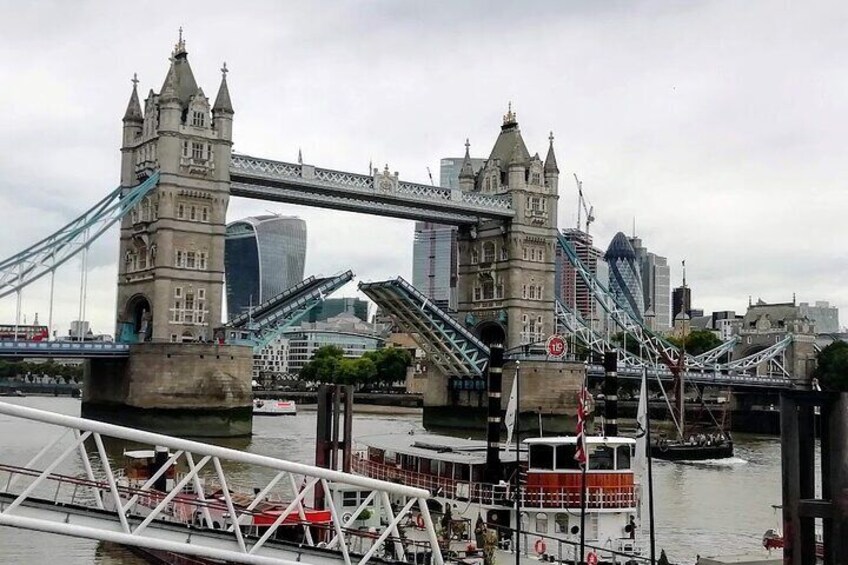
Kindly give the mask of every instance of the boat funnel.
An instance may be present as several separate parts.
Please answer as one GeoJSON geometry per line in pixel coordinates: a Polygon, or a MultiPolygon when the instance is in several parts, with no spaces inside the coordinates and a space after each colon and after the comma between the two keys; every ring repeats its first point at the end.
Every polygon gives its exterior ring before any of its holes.
{"type": "Polygon", "coordinates": [[[617,363],[618,355],[616,350],[604,352],[604,363],[605,375],[603,388],[604,396],[604,435],[607,437],[613,437],[618,435],[617,417],[618,413],[617,396],[618,390],[617,363]]]}

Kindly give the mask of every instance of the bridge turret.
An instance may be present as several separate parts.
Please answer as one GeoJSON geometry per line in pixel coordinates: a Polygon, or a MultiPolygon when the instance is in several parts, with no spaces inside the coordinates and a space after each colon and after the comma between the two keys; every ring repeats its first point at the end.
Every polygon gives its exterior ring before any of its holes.
{"type": "Polygon", "coordinates": [[[474,188],[475,180],[475,176],[470,156],[470,144],[467,138],[466,140],[465,145],[466,150],[462,166],[459,175],[459,186],[462,191],[472,191],[474,188]]]}
{"type": "Polygon", "coordinates": [[[213,129],[218,132],[221,140],[232,141],[232,120],[234,112],[231,101],[226,77],[229,70],[224,62],[221,69],[222,76],[221,83],[212,109],[213,121],[213,129]]]}
{"type": "Polygon", "coordinates": [[[194,78],[182,33],[170,56],[170,65],[160,93],[151,91],[145,102],[145,110],[140,123],[135,88],[124,124],[125,131],[122,182],[124,186],[133,186],[153,172],[160,172],[159,184],[138,208],[126,216],[122,223],[118,289],[117,334],[124,341],[192,341],[213,339],[212,328],[220,326],[223,288],[225,222],[229,196],[229,169],[233,114],[225,77],[222,81],[214,109],[194,78]]]}
{"type": "Polygon", "coordinates": [[[549,146],[547,155],[544,164],[544,169],[545,185],[548,187],[548,191],[554,194],[558,194],[558,179],[559,171],[553,146],[554,136],[551,130],[549,137],[549,146]]]}

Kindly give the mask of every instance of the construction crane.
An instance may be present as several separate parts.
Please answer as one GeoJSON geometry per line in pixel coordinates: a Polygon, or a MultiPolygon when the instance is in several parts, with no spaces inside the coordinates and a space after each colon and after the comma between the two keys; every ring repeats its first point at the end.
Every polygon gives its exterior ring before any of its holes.
{"type": "Polygon", "coordinates": [[[579,197],[577,227],[579,231],[582,227],[582,219],[581,212],[586,212],[585,234],[589,234],[590,225],[595,219],[594,214],[593,216],[594,207],[590,205],[587,205],[587,201],[584,196],[582,190],[582,183],[577,176],[575,172],[574,177],[577,185],[579,197]]]}

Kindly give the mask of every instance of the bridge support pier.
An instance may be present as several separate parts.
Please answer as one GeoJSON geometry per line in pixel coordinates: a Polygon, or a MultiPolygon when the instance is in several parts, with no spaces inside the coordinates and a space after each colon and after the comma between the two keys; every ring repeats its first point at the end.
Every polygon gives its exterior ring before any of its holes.
{"type": "MultiPolygon", "coordinates": [[[[577,394],[583,381],[585,367],[583,363],[551,361],[540,359],[521,359],[521,393],[519,418],[522,435],[538,435],[540,414],[544,433],[549,435],[575,433],[577,394]]],[[[449,429],[485,431],[487,422],[487,392],[485,386],[477,387],[473,379],[451,380],[434,368],[429,374],[424,395],[423,422],[426,429],[449,429]],[[452,381],[457,388],[452,390],[452,381]]],[[[510,391],[515,374],[515,361],[509,360],[503,366],[502,391],[510,391]]],[[[509,395],[504,393],[501,397],[501,411],[506,411],[509,395]]]]}
{"type": "Polygon", "coordinates": [[[210,344],[141,343],[131,346],[129,359],[90,359],[85,366],[81,416],[170,435],[193,437],[230,437],[249,436],[252,432],[252,396],[251,383],[252,351],[251,347],[210,344]]]}

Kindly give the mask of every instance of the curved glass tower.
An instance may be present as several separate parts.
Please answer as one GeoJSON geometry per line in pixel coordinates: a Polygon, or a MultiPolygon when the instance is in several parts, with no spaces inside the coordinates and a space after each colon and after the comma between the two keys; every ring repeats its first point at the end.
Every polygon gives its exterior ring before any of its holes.
{"type": "Polygon", "coordinates": [[[609,288],[611,293],[621,305],[627,307],[635,318],[642,322],[644,314],[644,298],[639,267],[634,249],[623,232],[618,232],[612,240],[604,256],[609,266],[609,288]]]}
{"type": "Polygon", "coordinates": [[[228,320],[245,312],[251,304],[256,305],[295,285],[303,280],[306,250],[306,224],[301,218],[273,215],[263,215],[243,219],[228,224],[226,229],[225,254],[226,288],[228,320]]]}

